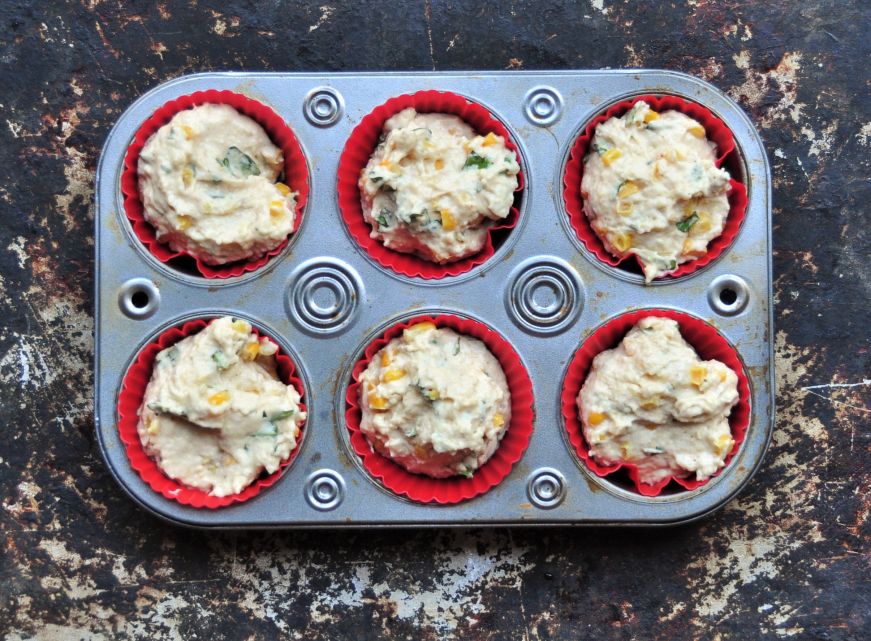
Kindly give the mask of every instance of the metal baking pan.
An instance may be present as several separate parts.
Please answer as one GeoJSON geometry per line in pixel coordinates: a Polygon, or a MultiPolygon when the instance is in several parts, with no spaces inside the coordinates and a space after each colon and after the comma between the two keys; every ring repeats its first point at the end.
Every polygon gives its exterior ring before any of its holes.
{"type": "Polygon", "coordinates": [[[774,412],[770,170],[761,140],[750,120],[735,103],[707,82],[684,74],[658,70],[604,71],[399,73],[207,73],[183,77],[158,86],[137,100],[117,121],[104,146],[96,177],[96,307],[95,392],[97,436],[107,465],[123,489],[143,507],[170,522],[205,528],[603,524],[660,525],[692,521],[721,507],[739,492],[760,464],[772,432],[774,412]],[[368,476],[349,447],[343,416],[351,367],[365,345],[389,323],[425,311],[445,311],[480,319],[513,343],[534,382],[536,423],[528,449],[505,480],[482,496],[451,506],[414,503],[391,494],[368,476]],[[117,396],[120,382],[139,349],[166,328],[188,318],[222,313],[248,318],[290,348],[305,383],[309,415],[299,455],[278,483],[245,503],[214,510],[185,507],[152,491],[130,466],[117,431],[117,396]],[[558,405],[566,364],[583,338],[606,319],[640,307],[666,307],[685,311],[711,322],[738,350],[751,380],[751,423],[741,450],[722,473],[697,490],[647,498],[589,472],[568,444],[558,405]],[[274,108],[297,134],[310,166],[311,192],[303,222],[288,250],[257,272],[224,281],[206,280],[175,271],[154,259],[135,238],[123,210],[119,184],[124,154],[136,130],[159,106],[178,96],[206,89],[230,89],[250,96],[274,108]],[[436,281],[400,277],[376,264],[350,239],[337,208],[336,173],[340,154],[353,127],[375,107],[394,96],[424,89],[451,90],[481,103],[505,123],[521,151],[527,184],[518,225],[489,261],[466,274],[436,281]],[[650,286],[602,265],[584,249],[569,226],[561,194],[563,167],[574,139],[587,121],[611,102],[642,93],[670,93],[700,102],[723,120],[735,136],[749,198],[746,218],[733,246],[707,267],[675,282],[650,286]],[[724,286],[738,294],[730,303],[720,299],[724,286]]]}

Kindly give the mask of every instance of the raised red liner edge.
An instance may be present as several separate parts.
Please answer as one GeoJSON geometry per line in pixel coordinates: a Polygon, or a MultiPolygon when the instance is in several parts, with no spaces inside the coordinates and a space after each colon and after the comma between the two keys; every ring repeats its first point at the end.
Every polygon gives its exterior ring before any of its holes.
{"type": "MultiPolygon", "coordinates": [[[[164,263],[190,253],[173,251],[169,246],[158,241],[154,227],[144,218],[137,171],[139,156],[148,139],[162,126],[166,124],[179,112],[204,104],[226,104],[254,120],[263,127],[273,142],[283,150],[285,181],[296,194],[296,212],[293,233],[299,228],[309,193],[309,180],[308,169],[302,149],[294,133],[281,117],[271,108],[246,96],[227,90],[206,90],[179,97],[166,103],[159,108],[139,127],[125,155],[121,184],[125,213],[130,222],[136,236],[151,254],[164,263]]],[[[206,278],[219,279],[234,277],[261,268],[286,247],[289,241],[289,236],[277,247],[256,259],[219,265],[210,265],[193,256],[198,271],[206,278]]]]}
{"type": "MultiPolygon", "coordinates": [[[[621,259],[613,256],[593,229],[583,209],[583,200],[581,194],[581,182],[583,174],[583,161],[597,125],[613,117],[618,117],[629,111],[637,102],[644,100],[656,111],[673,110],[679,111],[697,120],[704,126],[707,138],[717,144],[718,157],[716,163],[719,168],[736,147],[732,133],[720,119],[699,104],[672,95],[643,95],[615,103],[592,119],[572,146],[563,178],[563,199],[572,227],[583,245],[601,261],[615,267],[628,258],[621,259]]],[[[748,201],[746,186],[732,177],[728,197],[730,209],[723,232],[709,243],[705,256],[682,264],[673,272],[661,277],[656,280],[680,277],[693,272],[712,262],[730,246],[737,235],[745,218],[748,201]]],[[[637,255],[633,253],[632,257],[641,265],[637,255]]]]}
{"type": "Polygon", "coordinates": [[[602,325],[583,341],[570,362],[563,384],[561,396],[561,411],[569,438],[574,450],[591,471],[603,478],[625,467],[639,494],[650,497],[658,496],[672,480],[687,490],[694,490],[720,474],[728,465],[743,443],[750,419],[751,404],[749,383],[741,360],[736,351],[717,330],[702,320],[688,314],[668,309],[651,308],[621,314],[602,325]],[[594,359],[602,351],[616,347],[630,329],[641,319],[650,316],[669,318],[679,322],[682,336],[704,360],[718,359],[735,372],[738,378],[739,401],[732,409],[729,419],[731,433],[735,442],[725,461],[723,468],[707,480],[701,481],[691,478],[668,477],[653,486],[639,481],[637,466],[630,463],[619,463],[608,466],[599,463],[589,455],[589,446],[585,439],[577,407],[576,400],[594,359]]]}
{"type": "MultiPolygon", "coordinates": [[[[478,253],[460,260],[440,265],[417,256],[388,249],[380,241],[370,237],[371,226],[364,220],[358,184],[360,175],[371,157],[386,121],[404,109],[411,107],[422,113],[443,113],[456,115],[482,135],[491,132],[503,136],[507,148],[514,152],[520,163],[520,154],[503,123],[480,104],[458,94],[434,90],[426,90],[394,97],[372,110],[352,131],[339,160],[337,191],[341,215],[351,236],[364,251],[381,265],[405,276],[435,279],[463,274],[491,258],[495,251],[490,233],[484,246],[478,253]]],[[[502,223],[489,228],[489,232],[501,229],[511,229],[517,225],[519,213],[516,197],[510,213],[502,223]]],[[[518,174],[518,186],[514,194],[521,194],[524,188],[524,179],[522,171],[518,174]]]]}
{"type": "MultiPolygon", "coordinates": [[[[165,475],[154,460],[145,453],[137,431],[139,409],[143,401],[145,390],[151,376],[156,355],[162,350],[202,330],[213,320],[195,319],[166,330],[143,348],[124,376],[118,401],[118,426],[120,439],[124,444],[131,466],[152,489],[166,498],[192,507],[213,509],[247,501],[278,481],[287,467],[293,462],[299,451],[305,427],[301,425],[296,447],[275,472],[263,478],[259,478],[241,492],[223,497],[215,497],[201,490],[186,486],[165,475]]],[[[305,391],[301,379],[295,375],[295,366],[290,357],[279,350],[275,355],[279,378],[286,384],[292,385],[301,396],[300,409],[305,410],[305,391]]],[[[253,332],[259,336],[260,332],[254,327],[253,332]]]]}
{"type": "Polygon", "coordinates": [[[532,385],[530,377],[513,347],[499,334],[480,322],[451,315],[422,315],[394,325],[368,345],[352,370],[352,383],[348,388],[346,396],[347,407],[345,415],[353,450],[359,455],[365,469],[387,488],[414,501],[425,503],[454,504],[483,494],[501,482],[510,472],[527,448],[533,429],[534,418],[532,385]],[[374,451],[360,428],[361,412],[359,400],[359,377],[374,354],[406,328],[424,321],[431,321],[438,327],[448,327],[460,333],[481,340],[496,357],[505,373],[511,395],[512,419],[494,455],[469,478],[436,479],[411,473],[388,458],[374,451]]]}

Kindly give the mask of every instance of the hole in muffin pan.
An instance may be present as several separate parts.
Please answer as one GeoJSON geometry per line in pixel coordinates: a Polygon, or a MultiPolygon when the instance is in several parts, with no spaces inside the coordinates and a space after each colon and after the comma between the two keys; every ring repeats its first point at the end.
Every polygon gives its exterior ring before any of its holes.
{"type": "Polygon", "coordinates": [[[732,288],[726,287],[720,292],[719,297],[720,300],[724,305],[729,306],[735,303],[737,299],[737,293],[732,288]]]}
{"type": "Polygon", "coordinates": [[[709,286],[707,296],[710,307],[718,314],[724,316],[732,316],[741,313],[747,306],[749,302],[749,286],[743,278],[735,275],[726,274],[715,278],[709,286]]]}
{"type": "Polygon", "coordinates": [[[129,318],[136,320],[143,320],[152,316],[157,310],[160,304],[160,293],[156,286],[151,280],[144,278],[136,278],[126,281],[119,290],[118,297],[119,307],[123,314],[129,318]]]}
{"type": "MultiPolygon", "coordinates": [[[[674,97],[699,106],[710,113],[723,124],[732,136],[734,147],[726,156],[719,166],[727,170],[733,180],[743,185],[746,190],[746,199],[749,203],[751,187],[748,180],[749,175],[739,141],[720,115],[709,106],[693,99],[679,94],[662,92],[643,92],[628,94],[605,103],[581,123],[569,139],[569,143],[560,166],[558,178],[561,190],[565,189],[564,181],[567,174],[567,168],[571,160],[571,153],[576,141],[583,135],[591,122],[609,110],[612,106],[644,96],[674,97]]],[[[640,262],[632,254],[613,265],[602,260],[578,238],[578,232],[574,229],[569,213],[564,210],[561,220],[571,239],[591,262],[604,271],[622,280],[648,286],[662,286],[683,281],[707,269],[720,260],[729,252],[734,241],[721,250],[720,254],[708,263],[697,267],[690,272],[675,276],[659,277],[646,285],[640,262]]],[[[566,198],[564,194],[560,200],[566,209],[566,198]]],[[[582,210],[581,215],[587,220],[586,215],[582,210]]],[[[743,216],[746,218],[746,202],[743,216]]],[[[616,258],[605,250],[612,259],[616,258]]],[[[595,234],[591,228],[590,233],[595,234]]]]}

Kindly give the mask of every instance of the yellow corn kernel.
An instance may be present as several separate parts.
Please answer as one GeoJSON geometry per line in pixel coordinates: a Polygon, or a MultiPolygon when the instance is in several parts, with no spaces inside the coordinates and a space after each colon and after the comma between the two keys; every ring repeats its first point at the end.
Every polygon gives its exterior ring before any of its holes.
{"type": "Polygon", "coordinates": [[[472,150],[471,141],[467,140],[463,143],[463,147],[466,152],[470,152],[472,150]]]}
{"type": "Polygon", "coordinates": [[[705,137],[706,133],[704,128],[700,125],[693,125],[687,130],[691,135],[697,138],[701,138],[705,137]]]}
{"type": "Polygon", "coordinates": [[[674,152],[675,156],[677,160],[684,160],[686,159],[686,155],[681,148],[676,148],[674,152]]]}
{"type": "Polygon", "coordinates": [[[734,441],[730,435],[724,435],[726,434],[720,436],[716,443],[718,456],[722,456],[730,451],[734,445],[734,441]]]}
{"type": "Polygon", "coordinates": [[[178,216],[178,228],[183,231],[187,229],[192,225],[193,221],[191,217],[183,214],[178,216]]]}
{"type": "Polygon", "coordinates": [[[643,119],[645,123],[649,123],[659,118],[660,116],[658,112],[651,110],[645,113],[644,119],[643,119]]]}
{"type": "Polygon", "coordinates": [[[435,323],[428,321],[423,321],[412,326],[404,330],[404,336],[412,336],[415,334],[422,332],[436,329],[435,323]]]}
{"type": "Polygon", "coordinates": [[[183,183],[185,187],[190,187],[193,181],[193,172],[189,167],[185,167],[182,172],[183,183]]]}
{"type": "Polygon", "coordinates": [[[399,368],[395,369],[391,369],[384,372],[383,378],[384,382],[390,382],[394,381],[399,380],[406,376],[406,370],[399,368]]]}
{"type": "Polygon", "coordinates": [[[610,149],[601,156],[602,161],[606,166],[610,166],[613,162],[622,156],[622,152],[618,149],[610,149]]]}
{"type": "Polygon", "coordinates": [[[159,422],[156,420],[152,420],[148,423],[147,432],[150,435],[155,435],[159,433],[159,422]]]}
{"type": "Polygon", "coordinates": [[[653,172],[654,178],[658,179],[662,178],[662,172],[661,168],[660,163],[659,161],[656,161],[653,166],[653,172]]]}
{"type": "Polygon", "coordinates": [[[725,371],[721,371],[719,374],[719,378],[721,382],[726,382],[727,378],[727,375],[725,371]]]}
{"type": "Polygon", "coordinates": [[[375,388],[375,384],[371,381],[367,381],[366,386],[367,391],[370,392],[374,390],[375,388]]]}
{"type": "Polygon", "coordinates": [[[227,390],[224,390],[211,395],[208,399],[209,404],[217,406],[229,401],[230,395],[227,390]]]}
{"type": "Polygon", "coordinates": [[[186,125],[181,125],[180,127],[182,130],[186,139],[189,140],[193,138],[195,133],[194,131],[190,126],[186,125]]]}
{"type": "Polygon", "coordinates": [[[491,146],[499,142],[499,138],[494,134],[490,131],[484,139],[482,146],[491,146]]]}
{"type": "Polygon", "coordinates": [[[691,383],[697,387],[700,387],[704,382],[707,376],[707,370],[706,366],[702,365],[693,365],[690,369],[690,379],[691,383]]]}
{"type": "Polygon", "coordinates": [[[253,361],[258,355],[260,351],[260,346],[259,342],[251,342],[246,345],[241,351],[242,358],[247,361],[253,361]]]}
{"type": "Polygon", "coordinates": [[[289,186],[281,182],[277,182],[275,185],[279,192],[284,196],[287,196],[292,192],[289,186]]]}
{"type": "Polygon", "coordinates": [[[588,416],[588,421],[591,425],[595,426],[600,424],[606,419],[606,414],[598,412],[591,412],[588,416]]]}
{"type": "Polygon", "coordinates": [[[456,227],[456,223],[455,219],[451,213],[445,209],[440,212],[441,218],[442,226],[444,230],[448,231],[452,230],[456,227]]]}
{"type": "Polygon", "coordinates": [[[243,333],[249,333],[251,328],[248,322],[241,319],[237,319],[232,322],[232,328],[238,332],[243,333]]]}
{"type": "Polygon", "coordinates": [[[274,200],[270,202],[270,210],[269,208],[270,215],[274,220],[278,220],[284,217],[285,209],[284,202],[279,200],[274,200]]]}
{"type": "Polygon", "coordinates": [[[634,181],[628,180],[622,183],[619,187],[617,194],[618,198],[626,198],[640,191],[640,187],[634,181]]]}
{"type": "Polygon", "coordinates": [[[503,414],[499,413],[496,413],[493,418],[493,425],[496,427],[501,427],[504,425],[505,421],[503,414]]]}
{"type": "Polygon", "coordinates": [[[368,400],[370,408],[376,410],[383,410],[387,408],[387,399],[371,392],[368,396],[368,400]]]}
{"type": "Polygon", "coordinates": [[[445,161],[441,158],[437,158],[435,161],[434,165],[436,170],[441,170],[443,169],[445,165],[445,161]]]}
{"type": "Polygon", "coordinates": [[[616,250],[622,253],[628,251],[632,246],[632,235],[624,233],[619,233],[612,236],[611,243],[616,250]]]}
{"type": "Polygon", "coordinates": [[[691,228],[690,232],[698,232],[702,233],[710,231],[712,226],[712,222],[710,216],[707,212],[703,211],[697,211],[698,219],[695,225],[691,228]]]}
{"type": "Polygon", "coordinates": [[[645,398],[641,400],[640,406],[642,409],[649,410],[656,409],[660,404],[660,398],[653,396],[655,397],[645,398]]]}
{"type": "Polygon", "coordinates": [[[381,351],[380,362],[381,367],[386,367],[390,362],[390,356],[387,350],[385,349],[381,351]]]}
{"type": "Polygon", "coordinates": [[[632,205],[627,201],[623,200],[619,200],[616,209],[617,213],[623,216],[631,214],[633,209],[632,205]]]}

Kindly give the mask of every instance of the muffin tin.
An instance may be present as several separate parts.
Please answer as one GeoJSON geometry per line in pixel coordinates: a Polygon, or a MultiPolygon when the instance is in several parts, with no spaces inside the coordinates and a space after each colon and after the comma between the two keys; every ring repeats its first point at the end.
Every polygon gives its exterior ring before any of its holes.
{"type": "Polygon", "coordinates": [[[163,84],[141,97],[120,118],[107,139],[98,168],[96,195],[96,322],[95,393],[97,434],[107,465],[123,489],[144,508],[173,523],[210,528],[585,524],[659,525],[692,521],[726,504],[750,478],[764,455],[773,427],[773,395],[770,171],[760,137],[738,106],[712,86],[696,78],[670,71],[621,71],[410,73],[210,73],[183,77],[163,84]],[[280,479],[250,500],[218,509],[188,507],[154,492],[132,468],[118,433],[118,395],[123,377],[141,349],[169,327],[224,314],[245,318],[272,337],[293,360],[305,389],[309,416],[298,455],[280,479]],[[478,320],[505,337],[514,347],[533,382],[535,422],[528,448],[504,480],[484,494],[456,504],[420,503],[393,494],[368,475],[351,445],[344,419],[351,371],[367,345],[394,324],[415,316],[446,313],[478,320]],[[562,422],[560,395],[569,360],[583,339],[608,320],[624,312],[648,307],[681,310],[711,323],[739,352],[751,389],[750,425],[739,451],[719,475],[697,489],[644,497],[618,478],[596,476],[575,453],[562,422]],[[285,119],[300,142],[309,167],[309,195],[301,225],[284,250],[262,268],[226,279],[208,279],[158,261],[137,239],[124,212],[120,183],[125,154],[139,127],[164,104],[178,97],[209,89],[239,92],[267,105],[285,119]],[[517,226],[500,237],[493,257],[463,274],[430,280],[401,275],[379,264],[355,243],[341,218],[337,200],[337,173],[340,156],[354,127],[372,110],[393,97],[423,90],[453,91],[483,105],[504,124],[519,149],[525,181],[517,226]],[[728,167],[748,188],[746,217],[732,245],[718,258],[694,273],[644,286],[640,274],[603,264],[586,250],[571,227],[562,195],[563,173],[571,146],[588,121],[614,102],[641,94],[673,94],[704,105],[721,119],[734,135],[738,150],[728,167]]]}

